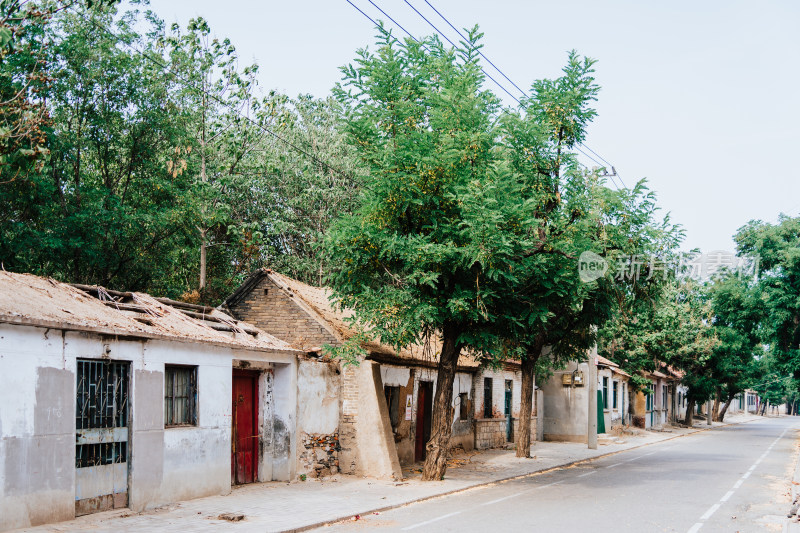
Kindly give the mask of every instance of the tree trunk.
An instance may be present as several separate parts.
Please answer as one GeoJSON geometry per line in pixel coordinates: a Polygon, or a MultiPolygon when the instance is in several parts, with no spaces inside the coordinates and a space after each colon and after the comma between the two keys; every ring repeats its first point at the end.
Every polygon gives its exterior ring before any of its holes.
{"type": "Polygon", "coordinates": [[[445,324],[442,333],[442,348],[438,364],[436,388],[434,398],[430,439],[426,446],[426,456],[424,464],[422,477],[424,481],[440,480],[444,478],[450,438],[452,433],[453,405],[453,387],[457,364],[461,346],[458,342],[459,330],[452,325],[445,324]]]}
{"type": "Polygon", "coordinates": [[[693,426],[694,416],[695,400],[691,398],[687,400],[685,420],[687,427],[692,428],[693,426]]]}
{"type": "Polygon", "coordinates": [[[713,405],[712,410],[712,421],[718,421],[721,401],[721,392],[719,388],[717,388],[715,393],[713,405]]]}
{"type": "Polygon", "coordinates": [[[519,422],[516,446],[516,457],[530,458],[531,436],[531,420],[533,413],[533,400],[535,369],[538,359],[541,353],[541,348],[535,347],[527,353],[521,363],[521,401],[519,417],[519,422]]]}
{"type": "Polygon", "coordinates": [[[724,417],[731,403],[734,398],[734,395],[729,395],[721,410],[720,410],[716,419],[716,421],[720,422],[724,422],[724,417]]]}

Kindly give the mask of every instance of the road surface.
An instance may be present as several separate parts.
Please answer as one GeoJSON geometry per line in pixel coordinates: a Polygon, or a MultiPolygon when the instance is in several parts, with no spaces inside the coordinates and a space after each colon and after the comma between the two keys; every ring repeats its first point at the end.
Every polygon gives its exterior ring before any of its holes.
{"type": "Polygon", "coordinates": [[[352,522],[345,522],[326,527],[325,531],[352,532],[376,529],[388,531],[441,531],[498,533],[502,531],[605,532],[744,532],[781,531],[790,503],[788,494],[796,460],[799,419],[795,417],[769,418],[699,433],[627,451],[576,466],[410,505],[352,522]]]}

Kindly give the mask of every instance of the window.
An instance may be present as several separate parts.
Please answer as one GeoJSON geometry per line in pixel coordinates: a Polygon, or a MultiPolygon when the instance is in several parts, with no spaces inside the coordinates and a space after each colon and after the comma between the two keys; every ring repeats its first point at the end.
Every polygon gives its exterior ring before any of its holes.
{"type": "Polygon", "coordinates": [[[654,384],[650,383],[648,386],[646,394],[646,411],[653,411],[654,388],[654,384]]]}
{"type": "Polygon", "coordinates": [[[484,386],[483,409],[483,414],[484,418],[493,418],[492,401],[492,378],[484,378],[484,386]]]}
{"type": "Polygon", "coordinates": [[[619,382],[615,380],[612,384],[612,405],[613,409],[618,409],[618,400],[619,386],[619,382]]]}
{"type": "Polygon", "coordinates": [[[665,384],[661,386],[662,390],[662,409],[666,409],[668,405],[668,388],[665,384]]]}
{"type": "Polygon", "coordinates": [[[165,386],[164,419],[165,427],[187,425],[197,425],[197,367],[179,366],[165,366],[165,386]]]}
{"type": "Polygon", "coordinates": [[[608,377],[603,376],[602,381],[603,403],[603,408],[607,410],[608,408],[608,393],[609,381],[608,377]]]}
{"type": "Polygon", "coordinates": [[[391,426],[393,431],[396,430],[399,425],[400,417],[400,386],[385,386],[384,390],[391,426]]]}
{"type": "Polygon", "coordinates": [[[468,393],[459,393],[459,420],[469,420],[470,416],[470,409],[469,402],[468,393]]]}

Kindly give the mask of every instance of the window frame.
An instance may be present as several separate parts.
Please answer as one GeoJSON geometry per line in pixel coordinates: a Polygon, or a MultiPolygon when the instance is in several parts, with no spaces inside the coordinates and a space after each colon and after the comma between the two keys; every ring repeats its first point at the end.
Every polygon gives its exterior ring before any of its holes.
{"type": "Polygon", "coordinates": [[[164,428],[189,427],[197,427],[199,424],[198,407],[198,366],[192,365],[166,364],[164,371],[164,428]],[[187,413],[188,421],[175,422],[175,399],[185,397],[187,401],[187,413]],[[188,372],[189,379],[187,381],[187,396],[176,396],[177,381],[174,372],[188,372]],[[167,387],[169,382],[169,377],[172,372],[172,396],[168,395],[167,387]],[[173,415],[172,420],[168,420],[168,400],[172,402],[172,411],[173,415]]]}
{"type": "Polygon", "coordinates": [[[619,404],[618,400],[619,390],[619,380],[612,380],[612,409],[617,410],[619,409],[618,404],[619,404]]]}
{"type": "Polygon", "coordinates": [[[608,396],[608,390],[609,378],[606,376],[602,376],[602,381],[603,403],[603,407],[604,411],[609,409],[608,396]]]}
{"type": "Polygon", "coordinates": [[[493,378],[489,377],[484,377],[483,411],[484,418],[493,418],[493,378]]]}

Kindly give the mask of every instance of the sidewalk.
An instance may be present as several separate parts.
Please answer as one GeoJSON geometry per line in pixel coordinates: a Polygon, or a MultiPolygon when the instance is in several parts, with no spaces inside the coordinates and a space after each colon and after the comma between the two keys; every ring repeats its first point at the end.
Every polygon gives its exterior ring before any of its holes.
{"type": "MultiPolygon", "coordinates": [[[[300,531],[360,515],[377,513],[414,502],[520,477],[667,440],[704,430],[708,427],[704,422],[692,428],[669,428],[664,431],[633,430],[635,434],[603,438],[610,443],[600,445],[597,450],[589,450],[584,443],[535,442],[532,448],[532,459],[515,458],[513,450],[496,449],[481,452],[457,453],[451,458],[445,481],[422,482],[417,468],[404,469],[405,478],[402,482],[384,481],[342,475],[304,482],[255,484],[233,489],[229,495],[200,498],[137,514],[124,509],[84,516],[71,521],[20,530],[33,532],[102,531],[116,532],[185,531],[217,531],[226,527],[237,532],[300,531]],[[219,518],[226,514],[230,519],[219,518]]],[[[713,428],[762,418],[752,415],[727,416],[724,424],[715,423],[713,428]]]]}
{"type": "Polygon", "coordinates": [[[793,477],[791,481],[791,499],[792,503],[791,507],[787,512],[787,517],[785,521],[784,530],[785,533],[800,533],[800,517],[798,514],[800,507],[800,444],[796,444],[797,448],[795,451],[795,465],[793,477]]]}

